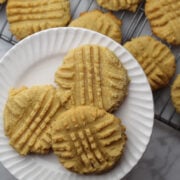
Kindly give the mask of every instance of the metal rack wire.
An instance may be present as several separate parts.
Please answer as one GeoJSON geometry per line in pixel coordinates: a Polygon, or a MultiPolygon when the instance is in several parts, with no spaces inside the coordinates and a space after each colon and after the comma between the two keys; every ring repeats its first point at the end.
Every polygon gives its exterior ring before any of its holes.
{"type": "MultiPolygon", "coordinates": [[[[153,36],[148,20],[146,18],[144,11],[144,3],[141,3],[138,9],[135,13],[128,12],[126,11],[114,12],[115,15],[122,20],[123,24],[122,28],[123,42],[123,43],[129,40],[133,37],[135,37],[143,35],[149,35],[153,36]]],[[[168,125],[180,131],[180,115],[176,113],[176,112],[171,101],[170,92],[171,87],[172,83],[173,82],[176,75],[175,75],[171,82],[167,87],[160,90],[154,93],[155,113],[155,118],[168,125]]],[[[71,9],[72,17],[73,19],[79,16],[80,13],[85,11],[89,11],[95,9],[102,9],[100,10],[105,11],[104,9],[100,8],[97,4],[95,0],[71,0],[71,9]]],[[[6,5],[1,5],[0,8],[0,39],[2,39],[7,42],[13,45],[17,43],[16,39],[15,38],[11,33],[9,30],[9,25],[7,21],[6,15],[5,8],[6,5]]],[[[171,46],[167,44],[174,54],[176,58],[176,62],[177,66],[176,74],[180,73],[180,47],[177,47],[171,46]]]]}

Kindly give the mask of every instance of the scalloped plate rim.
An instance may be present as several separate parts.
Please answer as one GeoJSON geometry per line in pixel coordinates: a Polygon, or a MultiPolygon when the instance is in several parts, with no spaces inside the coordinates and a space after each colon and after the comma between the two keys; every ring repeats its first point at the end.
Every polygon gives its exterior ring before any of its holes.
{"type": "MultiPolygon", "coordinates": [[[[97,32],[89,30],[82,28],[66,27],[62,27],[60,28],[53,28],[41,31],[34,34],[22,40],[18,43],[13,46],[0,60],[0,66],[4,63],[7,57],[11,55],[17,48],[22,47],[23,47],[24,42],[26,44],[27,42],[40,35],[46,34],[47,33],[51,31],[56,33],[58,31],[72,31],[89,33],[96,37],[96,35],[100,36],[113,44],[118,47],[118,46],[122,48],[124,51],[130,58],[132,60],[136,63],[136,65],[139,69],[143,75],[147,84],[147,88],[148,87],[151,99],[151,105],[150,109],[151,113],[151,117],[148,118],[153,120],[151,122],[151,123],[149,127],[146,144],[140,156],[136,161],[131,167],[121,178],[122,178],[130,172],[137,164],[142,157],[149,143],[152,133],[154,122],[154,108],[152,92],[150,88],[149,84],[145,75],[142,69],[137,61],[122,45],[114,41],[110,38],[97,32]]],[[[9,167],[1,161],[2,163],[7,170],[9,167]]],[[[9,172],[12,173],[15,177],[15,175],[10,169],[9,172]]],[[[1,130],[0,128],[0,132],[2,132],[1,130]]],[[[0,152],[1,154],[1,149],[0,152]]],[[[0,146],[1,148],[1,144],[0,146]]],[[[1,160],[1,156],[0,159],[1,160]]],[[[17,176],[16,178],[18,178],[17,176]]]]}

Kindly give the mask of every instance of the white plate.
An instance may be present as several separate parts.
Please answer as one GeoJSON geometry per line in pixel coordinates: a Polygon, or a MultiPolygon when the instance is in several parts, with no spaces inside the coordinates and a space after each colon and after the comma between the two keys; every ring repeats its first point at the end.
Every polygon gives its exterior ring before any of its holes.
{"type": "Polygon", "coordinates": [[[152,131],[154,118],[152,95],[148,82],[141,68],[134,58],[121,46],[109,38],[96,32],[78,28],[55,28],[37,33],[25,39],[13,47],[2,59],[0,63],[0,135],[0,160],[2,163],[16,178],[26,180],[40,180],[81,179],[95,180],[104,179],[108,180],[119,179],[125,176],[137,163],[142,156],[148,144],[152,131]],[[9,89],[12,87],[19,87],[23,85],[32,86],[30,85],[53,83],[54,77],[54,73],[62,62],[63,58],[69,50],[83,44],[98,44],[110,48],[119,58],[127,70],[131,80],[129,88],[129,94],[125,101],[116,113],[116,115],[120,117],[127,128],[127,133],[128,139],[124,155],[116,166],[110,171],[101,175],[88,175],[84,176],[73,173],[65,169],[59,164],[57,159],[52,153],[44,156],[36,155],[30,155],[26,157],[22,157],[17,153],[13,149],[8,143],[8,139],[5,137],[3,127],[3,113],[4,105],[7,99],[9,89]]]}

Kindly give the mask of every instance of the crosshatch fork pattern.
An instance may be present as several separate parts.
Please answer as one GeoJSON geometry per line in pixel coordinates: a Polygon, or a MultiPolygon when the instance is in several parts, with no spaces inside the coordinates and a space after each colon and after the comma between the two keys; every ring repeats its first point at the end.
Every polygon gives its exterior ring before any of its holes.
{"type": "MultiPolygon", "coordinates": [[[[153,36],[149,23],[146,17],[145,18],[144,7],[144,2],[142,2],[139,7],[135,13],[133,13],[126,11],[122,11],[114,12],[115,15],[123,21],[122,30],[123,44],[127,41],[134,37],[140,36],[143,35],[149,35],[153,36]]],[[[176,113],[176,112],[172,104],[171,98],[170,95],[170,89],[176,75],[175,75],[171,81],[171,82],[168,87],[162,89],[158,91],[154,92],[155,114],[156,119],[157,119],[166,124],[180,131],[180,115],[176,113]]],[[[98,6],[96,2],[96,0],[70,0],[71,2],[71,9],[72,17],[73,19],[79,16],[80,12],[89,11],[95,9],[100,9],[104,11],[106,11],[98,6]]],[[[6,17],[5,6],[6,5],[0,5],[0,38],[9,43],[13,45],[17,43],[17,42],[15,38],[11,33],[9,30],[9,25],[6,17]]],[[[176,74],[180,73],[180,47],[176,46],[177,47],[166,44],[170,47],[176,58],[176,62],[177,66],[176,74]]]]}

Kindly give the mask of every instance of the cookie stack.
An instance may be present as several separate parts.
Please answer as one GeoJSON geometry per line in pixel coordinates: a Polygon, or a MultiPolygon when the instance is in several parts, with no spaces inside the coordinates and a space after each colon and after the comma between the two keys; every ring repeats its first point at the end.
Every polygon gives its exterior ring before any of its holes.
{"type": "Polygon", "coordinates": [[[50,85],[38,86],[34,86],[30,88],[24,87],[11,90],[4,110],[4,126],[6,135],[10,138],[10,144],[15,150],[22,155],[26,155],[31,153],[44,154],[48,153],[51,148],[58,157],[60,162],[68,169],[81,174],[100,173],[111,169],[118,161],[123,153],[126,141],[125,128],[120,119],[109,113],[117,109],[127,96],[128,90],[129,79],[126,71],[121,63],[114,53],[107,48],[96,45],[85,45],[76,48],[68,52],[64,59],[62,66],[59,67],[55,73],[55,80],[57,88],[50,85]]]}

